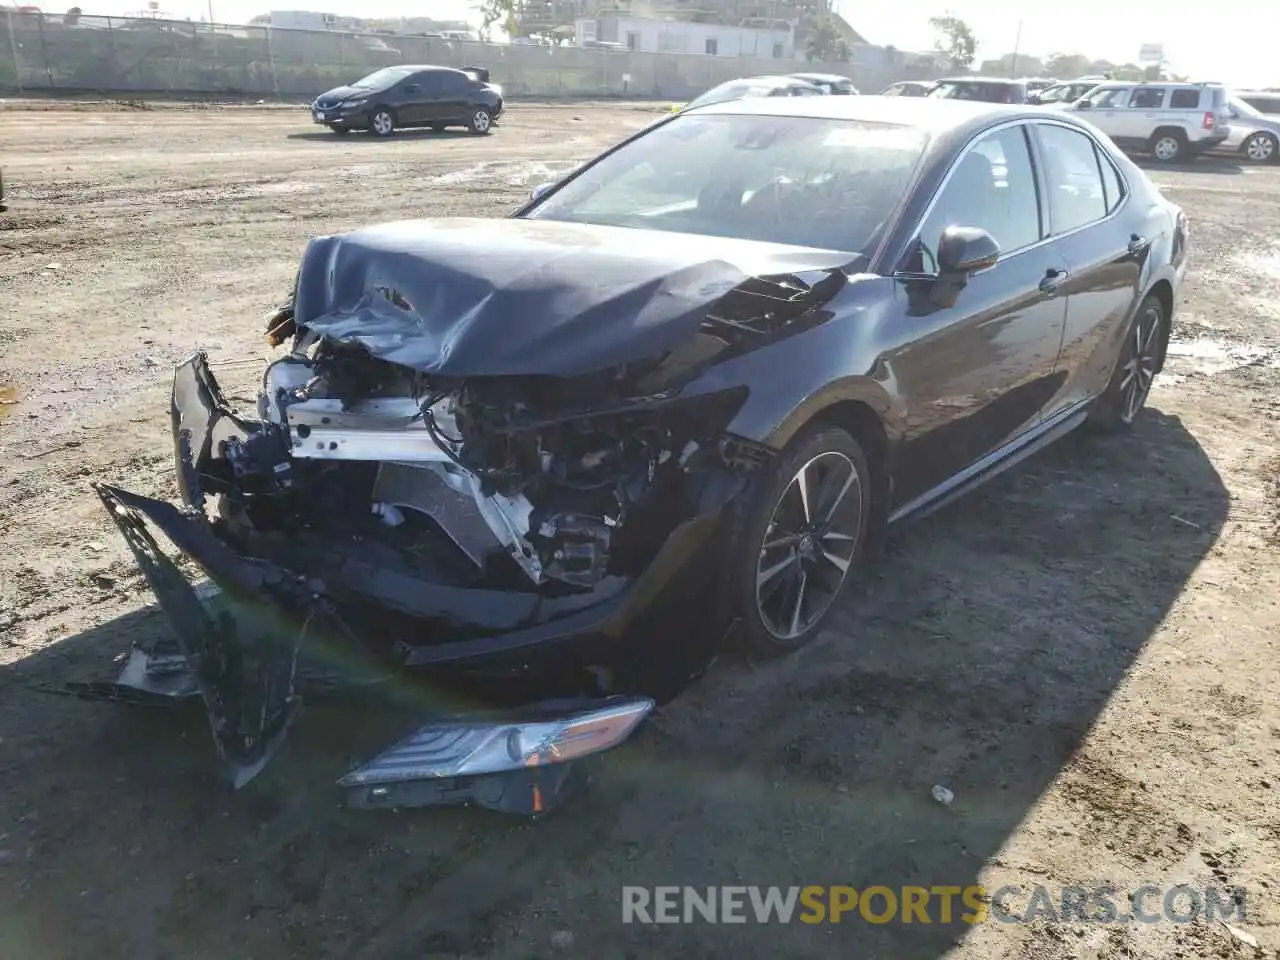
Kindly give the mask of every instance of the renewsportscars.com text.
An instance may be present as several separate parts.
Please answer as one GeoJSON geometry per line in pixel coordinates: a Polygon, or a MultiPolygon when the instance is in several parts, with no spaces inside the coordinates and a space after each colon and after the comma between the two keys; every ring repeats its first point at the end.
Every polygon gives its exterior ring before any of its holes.
{"type": "Polygon", "coordinates": [[[693,923],[793,923],[817,924],[846,922],[934,924],[999,922],[1028,923],[1038,920],[1105,923],[1185,923],[1197,920],[1245,920],[1244,890],[1209,887],[1143,885],[1126,892],[1110,886],[1091,887],[1004,886],[989,892],[984,886],[873,886],[865,887],[808,885],[787,887],[737,886],[701,887],[676,886],[622,887],[622,922],[627,923],[662,924],[693,923]]]}

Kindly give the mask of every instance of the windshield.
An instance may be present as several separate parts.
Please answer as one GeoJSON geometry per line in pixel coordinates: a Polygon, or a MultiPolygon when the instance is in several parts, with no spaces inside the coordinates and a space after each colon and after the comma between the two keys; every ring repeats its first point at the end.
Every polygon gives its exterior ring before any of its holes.
{"type": "Polygon", "coordinates": [[[867,252],[906,190],[927,142],[926,135],[912,128],[808,117],[682,114],[601,159],[527,213],[529,218],[719,236],[854,252],[867,252]]]}
{"type": "Polygon", "coordinates": [[[1231,107],[1238,115],[1256,118],[1260,118],[1266,116],[1261,112],[1248,103],[1238,98],[1232,98],[1229,102],[1231,107]]]}
{"type": "Polygon", "coordinates": [[[778,88],[778,84],[754,82],[734,81],[713,88],[689,103],[686,108],[691,108],[750,97],[768,96],[778,88]]]}
{"type": "Polygon", "coordinates": [[[351,86],[358,89],[381,89],[391,86],[413,71],[403,67],[388,67],[376,71],[355,82],[351,86]]]}

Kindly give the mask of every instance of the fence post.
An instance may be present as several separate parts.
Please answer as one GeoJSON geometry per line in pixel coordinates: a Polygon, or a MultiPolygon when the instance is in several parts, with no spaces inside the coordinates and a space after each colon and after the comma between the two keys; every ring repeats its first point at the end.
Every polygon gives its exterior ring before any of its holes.
{"type": "Polygon", "coordinates": [[[6,8],[6,22],[10,44],[10,48],[15,74],[15,83],[17,91],[21,96],[23,92],[21,66],[19,60],[16,40],[16,36],[13,25],[12,12],[11,8],[6,8]]]}
{"type": "Polygon", "coordinates": [[[40,41],[45,72],[49,89],[54,89],[55,85],[49,60],[49,54],[43,24],[44,15],[43,12],[36,12],[37,24],[40,41]]]}
{"type": "Polygon", "coordinates": [[[268,52],[273,88],[276,101],[279,102],[280,98],[279,86],[274,51],[272,35],[273,33],[272,26],[268,23],[266,27],[266,32],[268,52]]]}
{"type": "Polygon", "coordinates": [[[109,78],[111,86],[118,89],[120,85],[119,78],[116,47],[112,19],[109,15],[106,20],[108,45],[109,78]]]}

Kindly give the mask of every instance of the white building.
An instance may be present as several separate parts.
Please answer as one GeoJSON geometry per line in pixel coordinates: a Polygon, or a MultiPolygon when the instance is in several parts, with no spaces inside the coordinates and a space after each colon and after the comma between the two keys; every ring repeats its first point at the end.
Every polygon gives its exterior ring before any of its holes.
{"type": "Polygon", "coordinates": [[[691,54],[724,57],[754,57],[790,60],[795,56],[794,27],[775,21],[772,28],[733,26],[635,17],[617,13],[605,13],[596,18],[583,18],[575,21],[575,45],[582,47],[603,47],[649,53],[691,54]]]}

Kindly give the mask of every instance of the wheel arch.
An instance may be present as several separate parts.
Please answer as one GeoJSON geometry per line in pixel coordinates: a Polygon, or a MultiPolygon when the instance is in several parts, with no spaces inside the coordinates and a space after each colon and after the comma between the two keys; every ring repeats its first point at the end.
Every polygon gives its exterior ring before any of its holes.
{"type": "Polygon", "coordinates": [[[834,426],[845,430],[863,448],[872,482],[871,499],[872,507],[868,525],[867,547],[876,549],[883,543],[892,499],[892,461],[897,432],[894,428],[887,396],[864,393],[860,396],[839,396],[828,398],[826,403],[807,405],[778,427],[769,443],[780,449],[801,432],[815,426],[834,426]]]}
{"type": "Polygon", "coordinates": [[[1152,284],[1143,299],[1154,297],[1159,301],[1162,309],[1162,314],[1159,357],[1156,366],[1157,373],[1162,370],[1171,333],[1171,329],[1175,300],[1174,287],[1168,278],[1161,277],[1152,284]]]}

